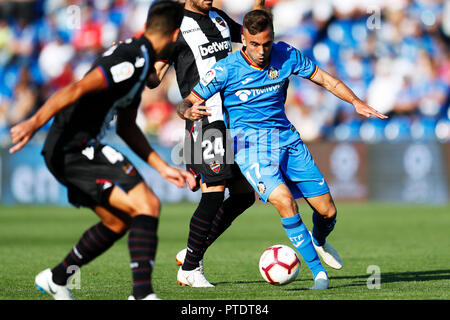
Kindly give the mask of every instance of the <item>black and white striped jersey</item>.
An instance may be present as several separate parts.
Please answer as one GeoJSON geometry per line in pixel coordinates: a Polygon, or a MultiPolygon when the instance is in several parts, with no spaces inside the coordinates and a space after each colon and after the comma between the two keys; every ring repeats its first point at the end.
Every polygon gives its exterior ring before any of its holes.
{"type": "Polygon", "coordinates": [[[113,46],[101,55],[93,64],[88,73],[98,67],[102,72],[107,86],[106,90],[85,95],[79,100],[56,115],[47,137],[43,150],[68,150],[81,147],[89,140],[98,138],[104,129],[116,113],[118,108],[138,108],[141,100],[141,96],[149,75],[154,69],[155,54],[152,45],[146,37],[129,39],[119,45],[113,46]]]}
{"type": "MultiPolygon", "coordinates": [[[[174,53],[173,60],[180,92],[183,98],[187,97],[193,88],[199,81],[213,66],[217,61],[228,56],[232,51],[232,42],[241,42],[241,25],[234,21],[222,11],[216,8],[212,8],[207,16],[187,10],[184,11],[184,17],[180,28],[180,32],[174,53]]],[[[203,125],[218,121],[223,120],[222,107],[222,102],[220,92],[205,102],[206,106],[211,107],[211,116],[203,118],[203,125]]],[[[187,120],[186,128],[191,131],[193,123],[187,120]]]]}

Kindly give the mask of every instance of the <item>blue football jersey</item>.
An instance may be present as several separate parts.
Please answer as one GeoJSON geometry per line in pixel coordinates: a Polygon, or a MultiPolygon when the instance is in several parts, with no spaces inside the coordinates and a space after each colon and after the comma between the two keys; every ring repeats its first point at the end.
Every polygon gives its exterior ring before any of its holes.
{"type": "Polygon", "coordinates": [[[283,42],[277,42],[273,46],[268,67],[261,68],[253,64],[251,60],[243,50],[234,53],[216,63],[205,75],[191,92],[200,99],[206,100],[216,93],[221,92],[224,108],[224,120],[227,126],[231,131],[231,136],[249,135],[249,131],[266,131],[268,135],[277,136],[281,147],[298,140],[299,136],[285,114],[285,103],[287,90],[289,82],[289,76],[296,75],[306,78],[311,78],[317,70],[317,66],[297,49],[283,42]]]}

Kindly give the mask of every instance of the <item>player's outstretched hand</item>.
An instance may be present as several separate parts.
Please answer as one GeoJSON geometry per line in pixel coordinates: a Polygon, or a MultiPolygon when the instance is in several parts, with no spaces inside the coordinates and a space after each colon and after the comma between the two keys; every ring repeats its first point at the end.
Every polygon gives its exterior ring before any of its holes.
{"type": "Polygon", "coordinates": [[[353,104],[357,113],[364,116],[368,118],[370,118],[370,116],[374,116],[380,119],[386,119],[389,117],[379,112],[373,108],[361,101],[355,101],[353,104]]]}
{"type": "Polygon", "coordinates": [[[190,173],[184,170],[179,169],[169,166],[167,166],[164,170],[160,172],[162,177],[166,180],[172,183],[178,187],[183,189],[186,185],[186,182],[191,190],[196,186],[196,181],[193,175],[190,173]]]}
{"type": "Polygon", "coordinates": [[[206,116],[211,116],[211,113],[207,112],[212,109],[203,105],[203,101],[197,101],[191,106],[193,107],[188,108],[185,113],[185,118],[191,120],[191,121],[195,121],[201,119],[206,116]]]}
{"type": "Polygon", "coordinates": [[[179,170],[181,174],[184,178],[186,182],[187,183],[190,190],[194,190],[197,184],[197,180],[195,179],[194,175],[193,175],[187,171],[183,170],[179,170]]]}
{"type": "Polygon", "coordinates": [[[13,145],[9,150],[9,153],[12,154],[18,151],[24,147],[29,141],[32,137],[35,131],[35,127],[33,122],[31,117],[31,119],[25,120],[12,127],[10,130],[11,141],[13,145]]]}

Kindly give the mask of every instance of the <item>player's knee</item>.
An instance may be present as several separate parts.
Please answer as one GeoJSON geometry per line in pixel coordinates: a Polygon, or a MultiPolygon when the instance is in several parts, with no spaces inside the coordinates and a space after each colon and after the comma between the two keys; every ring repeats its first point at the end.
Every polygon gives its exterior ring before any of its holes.
{"type": "Polygon", "coordinates": [[[146,214],[154,217],[157,218],[159,217],[161,208],[161,203],[158,197],[154,196],[150,196],[146,205],[146,209],[147,209],[145,212],[146,214]]]}
{"type": "Polygon", "coordinates": [[[272,204],[276,207],[279,212],[286,212],[284,213],[290,212],[294,214],[298,211],[297,208],[295,200],[292,199],[288,197],[279,197],[271,200],[272,204]]]}
{"type": "Polygon", "coordinates": [[[337,210],[335,206],[333,205],[331,205],[326,208],[326,209],[321,211],[320,213],[323,218],[330,219],[335,218],[337,214],[337,210]]]}
{"type": "Polygon", "coordinates": [[[153,217],[158,218],[160,213],[161,207],[161,202],[156,196],[152,195],[142,199],[138,202],[133,204],[132,212],[130,212],[131,216],[142,215],[148,215],[153,217]]]}

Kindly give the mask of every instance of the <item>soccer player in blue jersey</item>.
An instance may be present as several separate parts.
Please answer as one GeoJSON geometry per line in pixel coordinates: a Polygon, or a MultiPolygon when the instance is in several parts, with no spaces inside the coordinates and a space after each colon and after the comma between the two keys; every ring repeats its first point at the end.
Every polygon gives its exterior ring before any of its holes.
{"type": "Polygon", "coordinates": [[[312,272],[314,281],[313,289],[327,289],[329,284],[327,273],[319,258],[318,253],[326,264],[336,269],[342,268],[343,264],[339,254],[325,239],[335,227],[337,210],[327,184],[296,129],[287,119],[284,106],[289,76],[298,75],[323,87],[341,99],[353,105],[357,113],[367,117],[373,116],[383,119],[387,117],[361,101],[343,82],[320,68],[299,50],[283,42],[274,43],[274,36],[272,20],[270,14],[263,10],[253,10],[244,17],[242,40],[243,46],[241,50],[216,63],[194,88],[189,96],[180,104],[178,113],[187,119],[196,120],[208,115],[211,109],[201,103],[219,91],[223,97],[225,121],[235,142],[235,159],[244,175],[259,195],[262,201],[272,203],[280,214],[282,224],[290,240],[302,256],[312,272]],[[303,197],[313,210],[313,230],[310,234],[301,219],[295,199],[303,197]]]}

